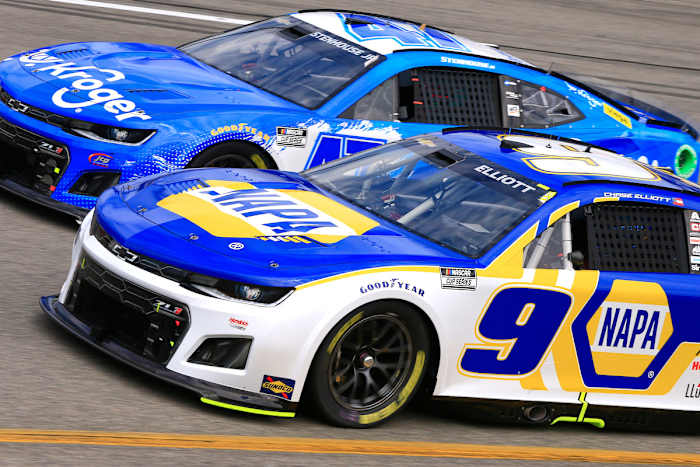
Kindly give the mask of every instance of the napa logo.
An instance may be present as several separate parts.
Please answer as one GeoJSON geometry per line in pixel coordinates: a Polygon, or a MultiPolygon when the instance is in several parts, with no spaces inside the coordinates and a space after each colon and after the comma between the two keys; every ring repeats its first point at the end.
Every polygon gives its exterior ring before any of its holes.
{"type": "Polygon", "coordinates": [[[333,243],[352,235],[360,235],[379,224],[378,223],[347,207],[316,192],[301,190],[258,187],[248,183],[209,180],[205,186],[170,196],[158,202],[159,206],[174,212],[196,224],[215,236],[224,237],[253,238],[276,236],[302,235],[324,243],[333,243]]]}
{"type": "Polygon", "coordinates": [[[673,327],[666,294],[659,284],[643,282],[616,280],[611,288],[610,293],[587,324],[587,330],[595,369],[597,374],[606,375],[638,377],[645,373],[649,365],[668,340],[673,331],[673,327]]]}
{"type": "Polygon", "coordinates": [[[667,314],[659,310],[640,308],[639,304],[613,303],[607,302],[598,326],[592,350],[600,352],[644,354],[654,355],[658,352],[662,329],[667,314]]]}

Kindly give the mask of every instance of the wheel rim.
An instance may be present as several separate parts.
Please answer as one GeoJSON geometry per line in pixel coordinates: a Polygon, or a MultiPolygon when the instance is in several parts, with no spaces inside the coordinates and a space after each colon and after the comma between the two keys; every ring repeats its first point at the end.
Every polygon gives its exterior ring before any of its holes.
{"type": "Polygon", "coordinates": [[[255,164],[247,158],[241,156],[237,154],[224,154],[215,157],[206,164],[205,167],[235,168],[256,168],[255,164]]]}
{"type": "Polygon", "coordinates": [[[410,333],[404,324],[396,317],[386,314],[368,317],[359,321],[345,332],[337,344],[331,356],[328,377],[332,396],[341,406],[353,410],[371,410],[384,404],[395,396],[404,384],[409,375],[413,352],[413,344],[410,333]]]}

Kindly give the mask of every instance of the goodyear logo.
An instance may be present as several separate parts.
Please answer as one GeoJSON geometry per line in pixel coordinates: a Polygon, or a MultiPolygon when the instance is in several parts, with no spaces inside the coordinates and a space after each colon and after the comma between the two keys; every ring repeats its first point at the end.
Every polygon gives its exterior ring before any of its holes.
{"type": "Polygon", "coordinates": [[[659,284],[643,282],[616,280],[612,286],[609,295],[587,324],[587,330],[595,369],[598,374],[607,375],[639,377],[644,373],[651,362],[668,340],[673,331],[672,321],[665,293],[659,284]]]}
{"type": "Polygon", "coordinates": [[[174,212],[196,224],[213,235],[223,237],[264,238],[266,239],[301,235],[325,243],[332,243],[352,235],[360,235],[379,224],[375,221],[318,193],[302,190],[294,190],[262,188],[246,183],[207,180],[208,186],[169,196],[158,203],[159,206],[174,212]]]}
{"type": "Polygon", "coordinates": [[[270,394],[281,397],[285,399],[291,399],[295,384],[295,380],[285,378],[275,377],[268,375],[264,375],[260,392],[263,393],[270,394]]]}

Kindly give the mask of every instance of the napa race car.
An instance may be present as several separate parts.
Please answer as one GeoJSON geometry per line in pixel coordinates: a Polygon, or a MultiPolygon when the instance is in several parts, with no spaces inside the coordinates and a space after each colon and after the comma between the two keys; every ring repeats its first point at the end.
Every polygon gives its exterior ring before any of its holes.
{"type": "Polygon", "coordinates": [[[556,73],[540,69],[497,49],[436,28],[391,18],[346,11],[306,11],[259,22],[176,48],[151,44],[95,42],[66,44],[18,54],[0,63],[0,142],[5,144],[0,162],[0,187],[79,217],[94,205],[98,195],[110,186],[153,174],[185,167],[252,167],[299,171],[384,143],[457,125],[521,128],[578,138],[654,165],[671,167],[679,176],[697,180],[697,131],[688,122],[659,108],[606,89],[592,87],[556,73]]]}
{"type": "Polygon", "coordinates": [[[698,415],[700,408],[700,327],[697,316],[700,263],[700,187],[670,173],[577,141],[513,131],[476,131],[456,128],[392,143],[299,174],[268,170],[204,168],[154,176],[108,189],[83,223],[75,241],[69,275],[59,294],[41,299],[42,309],[71,333],[132,366],[197,393],[205,403],[235,410],[292,418],[303,393],[331,423],[353,427],[372,426],[394,416],[422,389],[436,398],[506,406],[493,415],[536,423],[581,422],[601,427],[625,419],[628,410],[648,409],[649,415],[629,418],[659,427],[662,414],[698,415]]]}

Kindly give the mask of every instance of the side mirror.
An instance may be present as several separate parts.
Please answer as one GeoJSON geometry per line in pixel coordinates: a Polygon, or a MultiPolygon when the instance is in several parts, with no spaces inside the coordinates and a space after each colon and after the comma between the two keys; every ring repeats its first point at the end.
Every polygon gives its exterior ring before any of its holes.
{"type": "Polygon", "coordinates": [[[575,270],[583,269],[584,267],[584,254],[580,250],[576,250],[570,253],[569,254],[569,260],[571,261],[572,265],[575,270]]]}
{"type": "Polygon", "coordinates": [[[403,121],[407,119],[408,119],[408,110],[406,106],[399,106],[398,111],[399,109],[398,116],[399,120],[403,121]]]}

